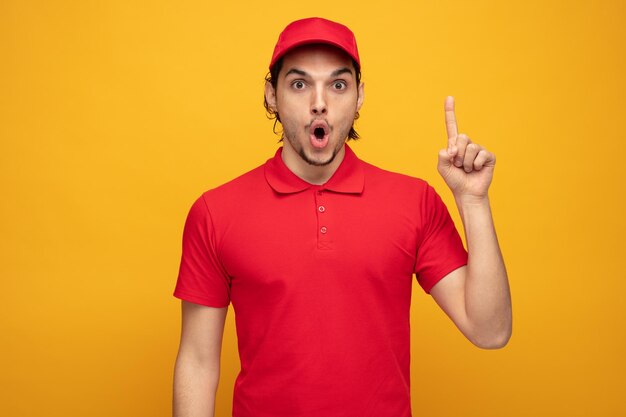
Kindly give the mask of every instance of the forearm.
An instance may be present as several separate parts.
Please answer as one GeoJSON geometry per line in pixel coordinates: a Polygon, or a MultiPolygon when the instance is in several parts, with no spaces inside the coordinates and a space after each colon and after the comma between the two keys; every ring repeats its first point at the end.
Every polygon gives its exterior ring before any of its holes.
{"type": "Polygon", "coordinates": [[[463,222],[468,250],[468,261],[464,292],[466,314],[473,342],[482,347],[500,347],[507,343],[510,336],[512,319],[510,293],[507,274],[497,239],[488,198],[466,201],[457,197],[456,202],[463,222]]]}
{"type": "Polygon", "coordinates": [[[213,417],[215,409],[215,401],[219,377],[219,367],[213,366],[208,366],[187,356],[179,354],[176,362],[174,376],[173,405],[173,417],[213,417]]]}

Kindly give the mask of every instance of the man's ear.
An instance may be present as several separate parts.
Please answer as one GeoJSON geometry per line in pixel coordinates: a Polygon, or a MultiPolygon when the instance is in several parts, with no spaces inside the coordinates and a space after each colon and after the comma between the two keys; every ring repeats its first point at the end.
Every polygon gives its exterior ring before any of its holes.
{"type": "Polygon", "coordinates": [[[269,81],[265,81],[265,99],[269,106],[271,110],[275,112],[277,111],[276,104],[276,93],[275,89],[269,81]]]}
{"type": "Polygon", "coordinates": [[[357,104],[357,112],[360,110],[363,104],[364,98],[364,82],[361,82],[358,87],[357,93],[358,91],[357,104]]]}

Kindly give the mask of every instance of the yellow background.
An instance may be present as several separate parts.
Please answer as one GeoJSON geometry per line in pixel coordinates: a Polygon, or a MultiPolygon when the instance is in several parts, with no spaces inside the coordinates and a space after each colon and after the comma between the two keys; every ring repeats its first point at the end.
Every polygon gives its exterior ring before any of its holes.
{"type": "MultiPolygon", "coordinates": [[[[412,397],[415,416],[625,416],[625,249],[624,144],[626,49],[624,1],[426,1],[344,2],[77,1],[0,1],[0,265],[1,269],[0,312],[0,414],[10,416],[170,416],[172,375],[180,328],[180,302],[172,296],[179,263],[182,226],[189,207],[200,193],[266,161],[278,145],[262,106],[263,77],[279,32],[291,20],[317,14],[346,23],[358,35],[367,97],[356,128],[363,138],[352,146],[360,157],[381,167],[421,177],[434,184],[454,213],[451,195],[435,171],[437,150],[446,144],[442,105],[445,95],[455,95],[460,129],[496,153],[498,162],[491,194],[497,229],[509,271],[514,305],[514,333],[509,345],[500,351],[482,351],[470,345],[415,282],[412,312],[412,397]]],[[[233,309],[228,311],[216,416],[230,416],[233,383],[239,368],[233,309]]]]}

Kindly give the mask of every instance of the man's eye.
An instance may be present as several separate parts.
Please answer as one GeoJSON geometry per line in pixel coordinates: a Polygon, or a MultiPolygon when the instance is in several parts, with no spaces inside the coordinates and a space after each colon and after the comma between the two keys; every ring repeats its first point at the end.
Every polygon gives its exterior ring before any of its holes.
{"type": "Polygon", "coordinates": [[[346,83],[342,81],[340,82],[335,82],[334,84],[334,88],[337,90],[342,90],[346,88],[346,83]]]}
{"type": "Polygon", "coordinates": [[[301,81],[294,81],[296,82],[292,83],[293,87],[297,89],[301,89],[304,88],[304,83],[301,81]]]}

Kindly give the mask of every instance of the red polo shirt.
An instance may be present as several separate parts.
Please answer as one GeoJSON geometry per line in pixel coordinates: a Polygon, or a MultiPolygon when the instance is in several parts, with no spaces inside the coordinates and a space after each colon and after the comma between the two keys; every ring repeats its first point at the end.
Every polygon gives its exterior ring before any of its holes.
{"type": "Polygon", "coordinates": [[[409,316],[413,273],[426,293],[446,274],[467,263],[467,253],[445,206],[432,187],[422,180],[383,170],[361,161],[346,144],[345,158],[331,179],[325,185],[312,185],[299,178],[286,167],[281,157],[281,149],[265,164],[219,187],[204,193],[191,207],[184,229],[182,260],[174,296],[194,303],[223,308],[232,302],[235,314],[241,370],[234,386],[233,417],[410,417],[410,339],[409,316]]]}

